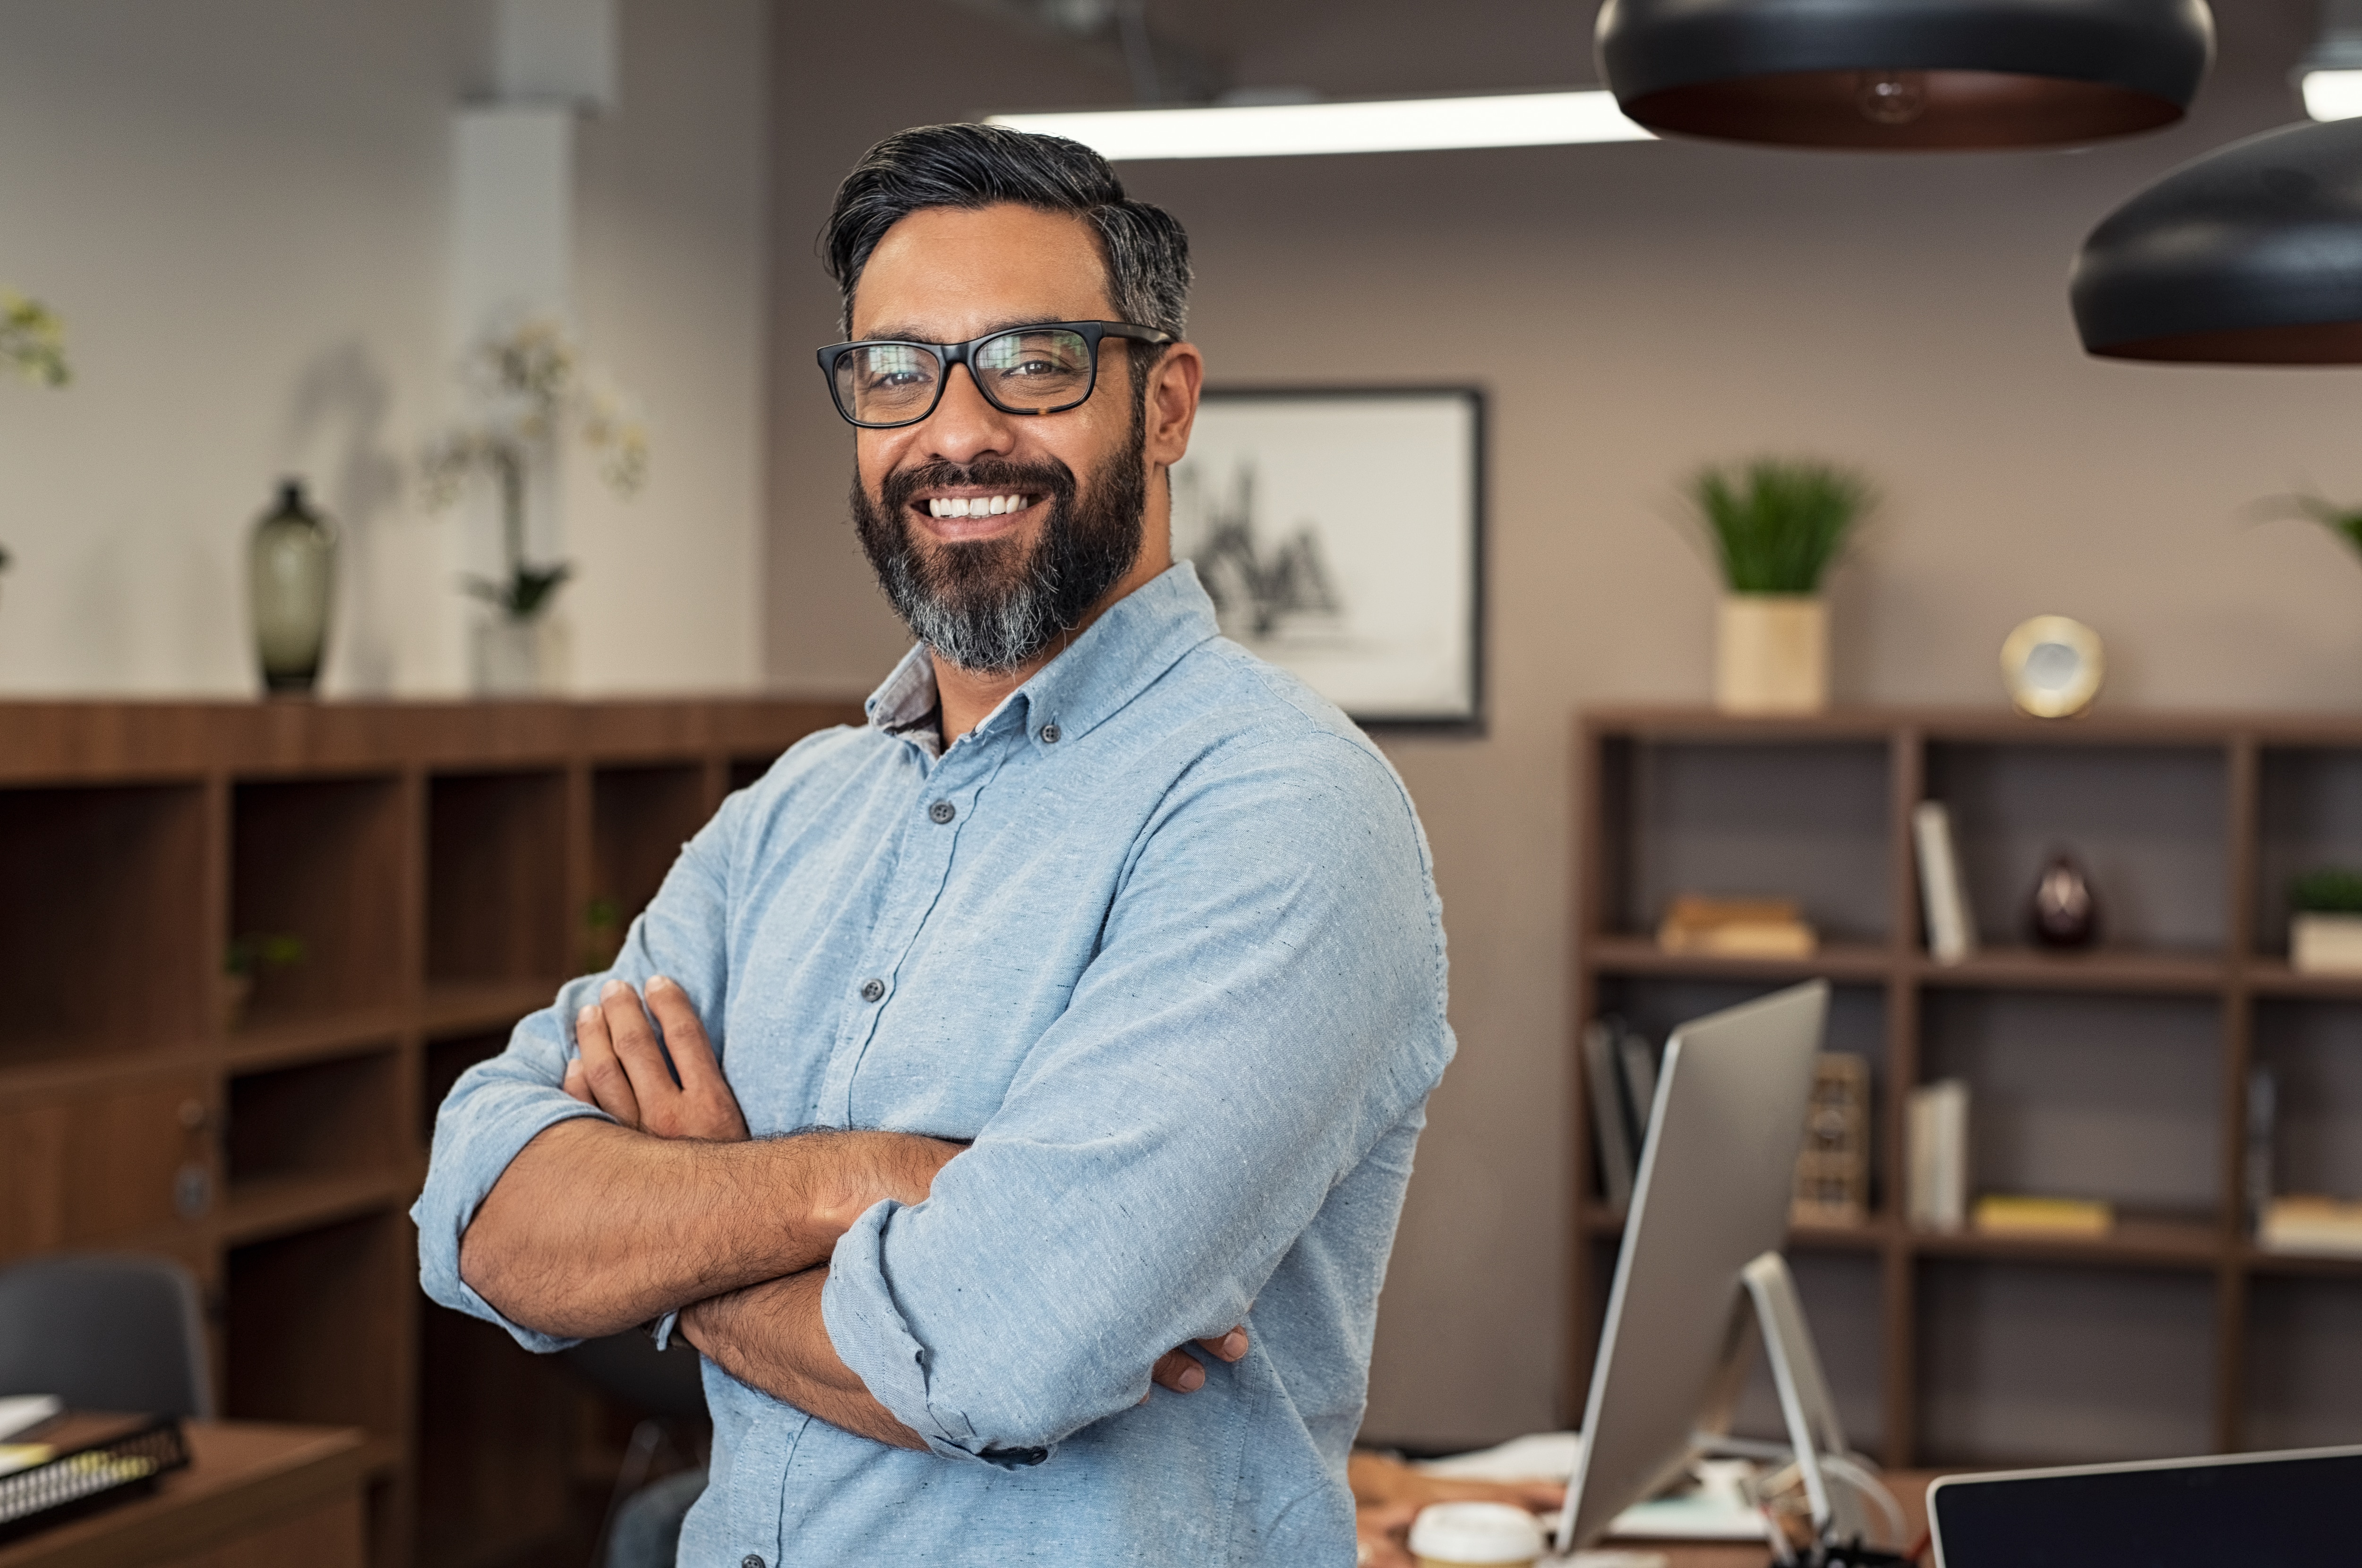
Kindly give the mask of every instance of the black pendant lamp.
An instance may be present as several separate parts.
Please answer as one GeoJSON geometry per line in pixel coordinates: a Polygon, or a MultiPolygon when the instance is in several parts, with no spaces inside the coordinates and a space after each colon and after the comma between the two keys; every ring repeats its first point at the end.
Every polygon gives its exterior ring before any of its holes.
{"type": "Polygon", "coordinates": [[[2362,119],[2294,126],[2240,140],[2172,171],[2111,214],[2087,239],[2075,267],[2070,293],[2082,344],[2095,356],[2143,360],[2257,364],[2362,364],[2362,119]]]}
{"type": "Polygon", "coordinates": [[[1597,17],[1596,50],[1604,78],[1629,118],[1658,131],[1744,141],[1834,149],[1967,149],[2080,144],[2161,127],[2181,118],[2212,61],[2213,26],[2205,0],[1606,0],[1597,17]]]}

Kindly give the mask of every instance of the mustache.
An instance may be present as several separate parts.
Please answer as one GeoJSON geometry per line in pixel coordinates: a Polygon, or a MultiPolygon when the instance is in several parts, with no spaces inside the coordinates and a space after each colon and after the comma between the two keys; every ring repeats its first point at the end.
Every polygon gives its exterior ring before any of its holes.
{"type": "Polygon", "coordinates": [[[900,517],[920,490],[936,487],[978,487],[999,491],[1042,494],[1058,502],[1071,502],[1078,489],[1074,473],[1065,463],[1053,459],[1038,463],[1021,463],[988,458],[965,465],[939,459],[890,472],[880,484],[880,504],[888,514],[900,517]]]}

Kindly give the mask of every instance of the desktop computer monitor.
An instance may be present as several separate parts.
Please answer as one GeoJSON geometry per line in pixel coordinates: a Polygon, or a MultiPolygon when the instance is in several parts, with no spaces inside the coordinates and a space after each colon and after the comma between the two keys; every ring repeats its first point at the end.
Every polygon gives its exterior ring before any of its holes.
{"type": "Polygon", "coordinates": [[[1785,1240],[1794,1179],[1828,1005],[1828,985],[1816,980],[1679,1027],[1667,1044],[1611,1289],[1583,1423],[1579,1457],[1554,1536],[1561,1551],[1591,1545],[1623,1510],[1671,1483],[1688,1463],[1729,1361],[1735,1316],[1745,1297],[1748,1265],[1785,1240]]]}

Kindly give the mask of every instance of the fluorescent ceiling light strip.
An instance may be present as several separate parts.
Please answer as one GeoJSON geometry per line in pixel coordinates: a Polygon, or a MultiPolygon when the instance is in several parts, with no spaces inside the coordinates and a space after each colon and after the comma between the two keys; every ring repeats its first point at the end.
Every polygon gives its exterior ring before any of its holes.
{"type": "Polygon", "coordinates": [[[1623,116],[1611,93],[1599,90],[1423,99],[990,116],[987,123],[1066,138],[1089,146],[1111,160],[1281,156],[1595,143],[1654,139],[1652,133],[1623,116]]]}
{"type": "Polygon", "coordinates": [[[2301,91],[2309,116],[2317,122],[2362,117],[2362,70],[2308,71],[2302,78],[2301,91]]]}

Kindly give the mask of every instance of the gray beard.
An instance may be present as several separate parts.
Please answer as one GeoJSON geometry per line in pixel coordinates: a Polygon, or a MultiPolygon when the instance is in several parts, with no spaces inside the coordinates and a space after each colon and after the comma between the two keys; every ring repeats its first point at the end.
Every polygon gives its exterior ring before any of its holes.
{"type": "Polygon", "coordinates": [[[1071,470],[981,462],[966,469],[937,464],[889,476],[874,503],[855,475],[851,502],[858,535],[885,595],[911,631],[937,656],[964,669],[999,673],[1022,668],[1080,623],[1095,604],[1131,569],[1142,544],[1146,492],[1144,452],[1137,441],[1099,466],[1087,498],[1078,497],[1071,470]],[[1029,551],[1013,540],[955,544],[922,550],[905,509],[911,493],[928,485],[970,482],[1042,494],[1049,510],[1040,538],[1029,551]]]}

